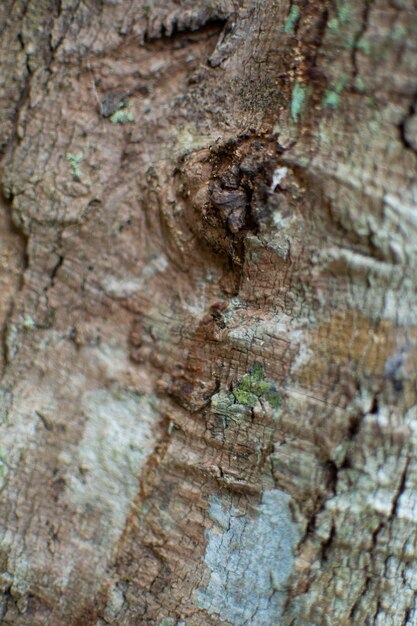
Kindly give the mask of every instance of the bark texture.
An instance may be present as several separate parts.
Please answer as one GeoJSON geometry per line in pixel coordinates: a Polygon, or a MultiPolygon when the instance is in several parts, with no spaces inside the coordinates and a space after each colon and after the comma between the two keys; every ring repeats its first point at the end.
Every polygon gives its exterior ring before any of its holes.
{"type": "Polygon", "coordinates": [[[2,332],[0,407],[0,553],[1,623],[7,626],[45,625],[52,626],[156,625],[161,626],[411,626],[417,624],[417,407],[417,183],[417,6],[413,0],[3,0],[0,7],[0,131],[2,155],[0,221],[0,320],[2,332]]]}

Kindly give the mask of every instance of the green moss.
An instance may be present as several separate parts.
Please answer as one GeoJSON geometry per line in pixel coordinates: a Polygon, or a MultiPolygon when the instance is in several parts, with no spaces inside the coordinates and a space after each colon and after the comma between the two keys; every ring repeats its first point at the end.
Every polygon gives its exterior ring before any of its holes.
{"type": "Polygon", "coordinates": [[[169,618],[165,618],[161,621],[159,626],[175,626],[176,622],[174,619],[167,617],[169,618]]]}
{"type": "Polygon", "coordinates": [[[233,394],[235,399],[237,403],[254,408],[258,401],[258,396],[248,391],[243,390],[239,389],[234,389],[233,394]]]}
{"type": "Polygon", "coordinates": [[[241,389],[245,389],[254,393],[259,396],[263,395],[269,392],[271,384],[267,381],[263,380],[258,380],[253,377],[249,375],[245,375],[240,386],[241,389]]]}
{"type": "Polygon", "coordinates": [[[300,10],[299,6],[295,5],[293,5],[288,16],[283,29],[285,33],[292,33],[294,30],[299,18],[300,14],[300,10]]]}
{"type": "Polygon", "coordinates": [[[66,153],[65,158],[69,162],[70,172],[74,180],[80,180],[82,175],[80,167],[80,164],[83,159],[83,152],[76,153],[78,154],[72,153],[66,153]]]}
{"type": "Polygon", "coordinates": [[[279,396],[276,390],[275,385],[272,381],[266,379],[264,369],[261,364],[255,363],[234,389],[232,393],[238,403],[249,406],[253,408],[259,400],[267,400],[274,408],[278,408],[279,404],[279,396]]]}
{"type": "Polygon", "coordinates": [[[110,117],[110,121],[114,124],[125,124],[129,123],[134,122],[134,117],[132,113],[129,109],[125,108],[121,108],[113,113],[110,117]]]}
{"type": "Polygon", "coordinates": [[[211,404],[212,411],[216,414],[222,416],[225,420],[227,426],[230,420],[237,422],[240,421],[245,417],[248,409],[253,409],[260,402],[268,402],[274,410],[280,407],[280,397],[276,389],[274,382],[266,379],[264,369],[261,364],[255,363],[250,369],[234,387],[230,393],[220,392],[212,397],[211,404]]]}
{"type": "Polygon", "coordinates": [[[292,92],[291,105],[291,116],[294,122],[297,122],[303,110],[307,100],[308,96],[308,91],[307,87],[300,83],[296,83],[293,88],[292,92]]]}

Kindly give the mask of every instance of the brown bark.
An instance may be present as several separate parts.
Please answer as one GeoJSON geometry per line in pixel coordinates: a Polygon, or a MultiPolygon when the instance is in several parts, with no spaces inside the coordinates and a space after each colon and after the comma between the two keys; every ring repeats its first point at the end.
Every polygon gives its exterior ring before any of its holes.
{"type": "Polygon", "coordinates": [[[417,5],[411,0],[262,0],[5,0],[0,8],[1,53],[0,118],[2,157],[0,222],[1,426],[0,616],[4,625],[156,625],[410,626],[416,623],[416,340],[416,183],[417,5]]]}

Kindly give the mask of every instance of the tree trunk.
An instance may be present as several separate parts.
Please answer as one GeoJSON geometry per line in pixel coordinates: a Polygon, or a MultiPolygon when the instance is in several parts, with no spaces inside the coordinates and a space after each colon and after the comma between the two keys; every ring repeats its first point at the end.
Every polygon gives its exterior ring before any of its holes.
{"type": "Polygon", "coordinates": [[[1,428],[0,616],[2,625],[94,626],[115,625],[202,626],[409,626],[417,624],[417,466],[416,455],[417,279],[417,4],[411,0],[3,0],[0,9],[1,52],[0,117],[2,159],[0,220],[1,428]]]}

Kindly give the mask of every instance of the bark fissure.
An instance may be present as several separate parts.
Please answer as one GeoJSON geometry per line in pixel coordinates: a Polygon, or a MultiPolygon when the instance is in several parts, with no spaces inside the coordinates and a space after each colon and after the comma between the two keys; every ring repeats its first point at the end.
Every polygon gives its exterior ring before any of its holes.
{"type": "Polygon", "coordinates": [[[13,290],[13,294],[10,295],[6,314],[2,316],[1,323],[1,337],[2,353],[0,361],[2,364],[0,381],[4,378],[7,367],[10,363],[10,358],[7,337],[13,317],[15,308],[15,300],[22,291],[24,287],[24,275],[28,268],[29,264],[28,252],[29,238],[22,229],[15,225],[12,219],[12,212],[13,196],[6,196],[3,189],[1,196],[1,201],[7,213],[6,219],[7,223],[6,226],[11,235],[19,240],[20,243],[18,252],[19,254],[17,261],[19,274],[15,281],[15,286],[13,290]]]}
{"type": "Polygon", "coordinates": [[[364,2],[361,19],[361,27],[359,31],[355,34],[352,44],[351,59],[353,70],[353,79],[357,78],[359,74],[359,69],[357,60],[358,50],[358,45],[361,39],[365,36],[369,26],[371,8],[372,6],[373,0],[364,0],[364,2]]]}
{"type": "Polygon", "coordinates": [[[402,122],[398,126],[400,138],[405,148],[417,154],[417,141],[416,137],[417,121],[417,93],[412,99],[412,103],[410,106],[407,114],[404,118],[402,122]]]}

